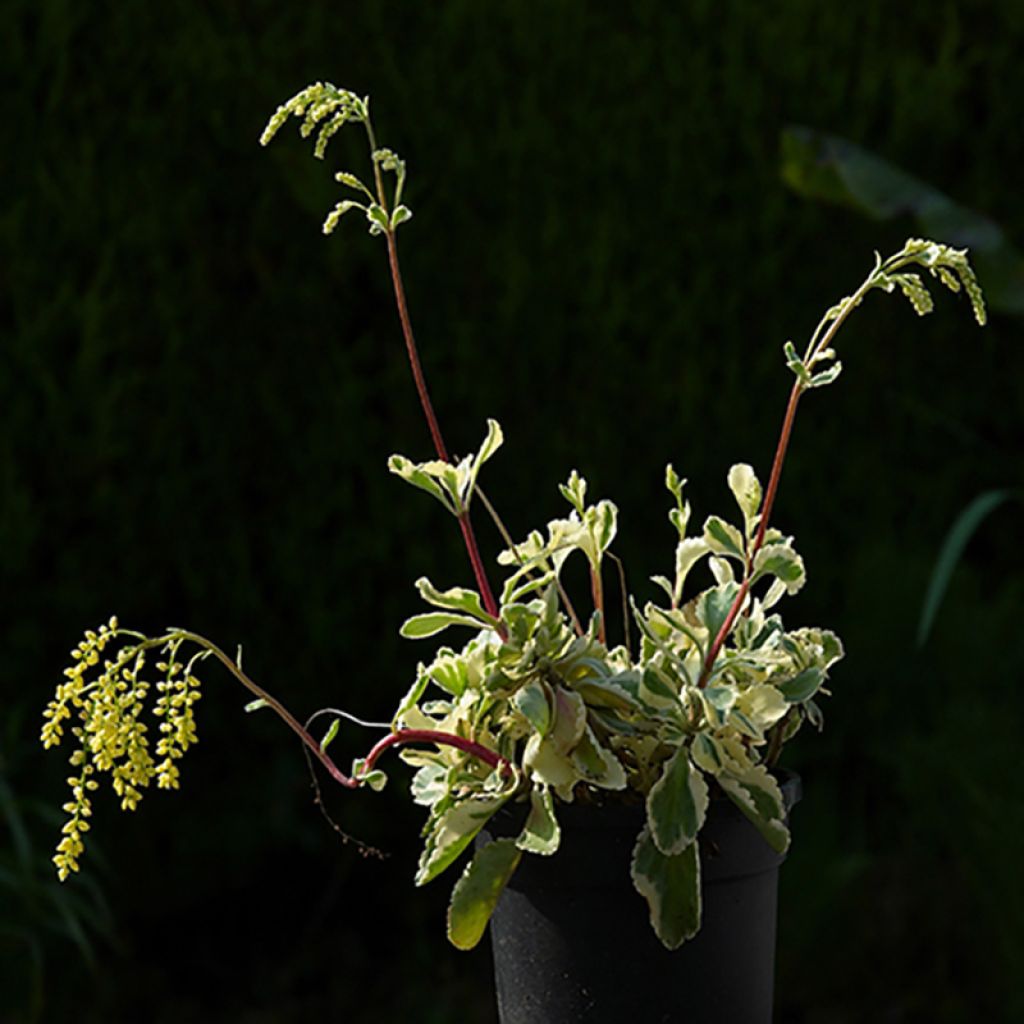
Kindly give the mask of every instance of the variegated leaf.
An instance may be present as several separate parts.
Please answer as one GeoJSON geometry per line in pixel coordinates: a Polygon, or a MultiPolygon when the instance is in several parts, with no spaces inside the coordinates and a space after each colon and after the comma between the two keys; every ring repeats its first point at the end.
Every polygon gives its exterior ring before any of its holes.
{"type": "Polygon", "coordinates": [[[717,726],[723,725],[727,715],[736,702],[738,692],[735,686],[726,684],[727,685],[710,685],[701,691],[701,696],[705,706],[705,713],[708,719],[717,726]]]}
{"type": "Polygon", "coordinates": [[[541,736],[546,736],[551,727],[553,718],[551,704],[544,684],[534,679],[517,691],[512,699],[512,703],[529,722],[536,732],[541,736]]]}
{"type": "Polygon", "coordinates": [[[762,488],[752,468],[745,464],[736,464],[730,468],[728,476],[728,485],[742,513],[747,529],[748,537],[752,531],[751,527],[760,508],[762,497],[762,488]]]}
{"type": "Polygon", "coordinates": [[[465,850],[483,826],[505,801],[506,796],[490,799],[464,799],[449,807],[438,815],[432,815],[427,827],[427,836],[415,879],[415,884],[420,887],[438,876],[465,850]]]}
{"type": "Polygon", "coordinates": [[[566,484],[559,485],[559,489],[564,498],[571,504],[578,514],[583,514],[587,488],[587,482],[573,469],[566,484]]]}
{"type": "Polygon", "coordinates": [[[480,469],[485,462],[489,460],[503,443],[503,433],[499,423],[493,419],[488,419],[487,424],[488,429],[487,434],[475,458],[471,459],[471,465],[462,488],[461,497],[464,505],[468,507],[470,503],[480,469]]]}
{"type": "Polygon", "coordinates": [[[718,776],[719,785],[755,826],[772,848],[779,853],[785,853],[789,846],[790,834],[785,822],[785,809],[781,790],[764,765],[754,765],[741,775],[723,774],[718,776]]]}
{"type": "Polygon", "coordinates": [[[591,785],[610,790],[620,790],[626,788],[627,780],[624,768],[614,753],[600,744],[588,724],[584,733],[573,752],[573,761],[582,778],[591,785]]]}
{"type": "Polygon", "coordinates": [[[694,736],[691,749],[691,756],[694,763],[707,773],[716,776],[724,769],[726,762],[726,756],[715,737],[701,731],[694,736]]]}
{"type": "Polygon", "coordinates": [[[469,682],[469,674],[467,660],[464,656],[457,655],[449,648],[442,648],[433,662],[425,670],[427,676],[440,687],[453,696],[458,698],[464,692],[469,682]]]}
{"type": "Polygon", "coordinates": [[[429,637],[443,630],[452,625],[465,625],[478,630],[482,627],[479,621],[469,616],[443,612],[419,614],[410,618],[401,626],[400,635],[406,638],[419,639],[429,637]]]}
{"type": "Polygon", "coordinates": [[[547,856],[555,853],[559,847],[561,835],[560,827],[555,815],[554,802],[551,792],[546,786],[534,787],[530,793],[530,811],[521,833],[516,840],[516,845],[523,851],[547,856]]]}
{"type": "Polygon", "coordinates": [[[692,766],[688,748],[680,747],[664,765],[661,776],[648,793],[646,804],[648,828],[658,848],[663,854],[671,856],[680,852],[695,839],[703,823],[708,804],[708,787],[700,772],[692,766]]]}
{"type": "Polygon", "coordinates": [[[421,577],[414,583],[423,600],[437,607],[463,613],[471,616],[486,625],[492,625],[497,621],[485,611],[480,596],[474,591],[465,588],[457,587],[442,591],[438,590],[426,577],[421,577]]]}
{"type": "Polygon", "coordinates": [[[819,689],[824,679],[824,672],[815,665],[802,671],[790,679],[776,685],[783,699],[790,703],[800,703],[812,697],[819,689]]]}
{"type": "Polygon", "coordinates": [[[668,950],[676,949],[699,931],[701,915],[700,865],[697,842],[692,843],[678,854],[667,856],[658,849],[649,830],[646,826],[641,832],[634,848],[631,865],[631,874],[634,886],[647,902],[651,924],[660,941],[668,950]]]}
{"type": "Polygon", "coordinates": [[[430,677],[421,664],[418,668],[415,680],[400,703],[392,721],[393,726],[397,728],[408,711],[417,704],[423,695],[430,681],[430,677]]]}
{"type": "Polygon", "coordinates": [[[453,500],[444,487],[435,476],[426,471],[425,466],[417,465],[407,458],[396,453],[390,457],[388,461],[389,470],[411,484],[432,495],[453,515],[457,513],[453,500]]]}
{"type": "Polygon", "coordinates": [[[498,839],[479,849],[454,887],[447,917],[448,938],[455,947],[464,950],[472,949],[480,941],[505,886],[521,860],[521,852],[512,839],[498,839]]]}
{"type": "Polygon", "coordinates": [[[737,708],[747,716],[760,730],[765,731],[783,717],[788,710],[787,698],[773,685],[763,684],[756,684],[743,690],[737,701],[737,708]]]}
{"type": "Polygon", "coordinates": [[[768,574],[772,575],[785,584],[788,593],[795,594],[806,581],[806,572],[803,560],[787,543],[767,544],[760,549],[754,559],[754,581],[768,574]]]}
{"type": "Polygon", "coordinates": [[[725,622],[733,602],[739,590],[739,586],[734,583],[728,583],[710,589],[702,594],[698,603],[699,614],[708,630],[711,638],[715,638],[725,622]]]}
{"type": "Polygon", "coordinates": [[[703,538],[714,553],[744,559],[744,538],[738,529],[717,516],[709,516],[704,524],[703,538]]]}
{"type": "Polygon", "coordinates": [[[421,766],[413,777],[411,784],[411,791],[414,802],[422,806],[432,807],[447,794],[448,788],[447,778],[449,769],[446,765],[436,762],[431,762],[421,766]]]}
{"type": "Polygon", "coordinates": [[[565,802],[572,802],[572,789],[580,779],[580,774],[570,754],[563,750],[549,737],[542,737],[535,732],[528,739],[523,753],[522,762],[534,783],[541,783],[552,788],[565,802]]]}

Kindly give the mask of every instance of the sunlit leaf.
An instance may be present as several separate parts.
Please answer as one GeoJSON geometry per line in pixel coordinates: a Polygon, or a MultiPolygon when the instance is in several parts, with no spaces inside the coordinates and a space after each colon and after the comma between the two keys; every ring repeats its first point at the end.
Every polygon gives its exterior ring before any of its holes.
{"type": "Polygon", "coordinates": [[[469,950],[476,946],[482,937],[503,890],[519,863],[522,854],[512,839],[498,839],[479,849],[454,888],[447,916],[448,936],[452,944],[461,950],[469,950]]]}

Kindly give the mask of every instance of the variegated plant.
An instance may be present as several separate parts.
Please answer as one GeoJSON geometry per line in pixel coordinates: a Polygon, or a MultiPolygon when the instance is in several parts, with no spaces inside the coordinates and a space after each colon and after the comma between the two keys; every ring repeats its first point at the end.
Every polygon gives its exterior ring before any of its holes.
{"type": "Polygon", "coordinates": [[[427,884],[455,862],[500,807],[520,808],[523,824],[517,838],[496,840],[478,849],[454,887],[448,922],[449,939],[460,948],[472,948],[480,938],[501,892],[523,855],[552,856],[560,847],[559,805],[631,802],[644,809],[631,863],[633,884],[647,903],[653,928],[666,947],[676,948],[700,928],[700,833],[711,800],[732,800],[779,853],[789,846],[786,811],[773,769],[783,745],[807,721],[821,728],[820,694],[843,648],[834,633],[814,628],[785,629],[775,605],[804,586],[805,569],[791,538],[769,525],[798,401],[805,392],[833,383],[841,370],[833,345],[837,330],[870,290],[900,290],[921,315],[933,305],[917,266],[955,292],[964,287],[979,324],[985,320],[983,299],[964,252],[926,240],[910,240],[898,253],[876,264],[857,290],[826,311],[802,355],[787,341],[783,354],[795,377],[771,473],[765,489],[749,465],[734,465],[727,478],[738,509],[731,519],[710,516],[693,532],[682,480],[670,465],[665,479],[676,538],[672,574],[652,578],[664,596],[640,606],[623,592],[625,641],[610,647],[606,630],[605,570],[619,522],[611,501],[588,503],[586,482],[573,472],[561,490],[569,511],[515,544],[479,487],[479,474],[504,441],[499,425],[491,420],[479,452],[457,461],[448,454],[420,366],[398,265],[395,229],[412,216],[402,201],[406,164],[390,150],[377,148],[367,99],[319,82],[296,95],[273,115],[261,140],[265,145],[291,115],[300,118],[303,137],[316,133],[315,156],[323,158],[329,138],[347,122],[363,125],[371,148],[372,188],[347,171],[336,178],[361,198],[342,200],[326,218],[327,234],[350,209],[363,211],[371,233],[385,237],[403,338],[437,457],[422,464],[395,454],[390,471],[434,497],[456,519],[467,549],[476,587],[440,589],[425,578],[415,584],[429,610],[406,621],[401,635],[418,640],[449,630],[464,633],[461,646],[440,646],[421,664],[384,737],[345,774],[326,751],[338,732],[337,716],[319,743],[283,706],[249,678],[240,662],[198,634],[174,628],[155,638],[123,629],[116,619],[85,636],[44,716],[43,743],[60,743],[65,720],[75,719],[69,816],[55,859],[61,878],[77,868],[99,773],[107,772],[124,808],[134,809],[145,786],[178,787],[178,761],[196,737],[192,706],[199,696],[198,664],[211,653],[265,705],[277,712],[341,785],[379,788],[386,780],[378,760],[389,747],[405,746],[400,756],[413,767],[412,797],[429,811],[416,883],[427,884]],[[506,576],[496,598],[471,523],[475,497],[493,516],[507,544],[497,559],[506,576]],[[575,551],[590,568],[592,611],[581,619],[560,576],[575,551]],[[144,714],[149,689],[147,657],[158,652],[155,708],[160,736],[151,753],[144,714]]]}

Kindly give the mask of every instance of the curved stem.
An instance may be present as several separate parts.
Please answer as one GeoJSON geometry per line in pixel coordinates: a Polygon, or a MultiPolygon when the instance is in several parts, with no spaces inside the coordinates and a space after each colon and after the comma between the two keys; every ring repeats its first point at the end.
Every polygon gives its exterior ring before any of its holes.
{"type": "MultiPolygon", "coordinates": [[[[724,621],[707,653],[698,684],[702,688],[706,685],[714,663],[749,593],[752,580],[754,559],[763,544],[774,503],[789,442],[799,398],[807,386],[797,379],[791,391],[762,508],[758,530],[747,557],[744,579],[724,621]]],[[[814,358],[829,345],[839,328],[876,281],[877,270],[872,272],[852,295],[842,302],[840,311],[820,340],[816,340],[824,321],[819,324],[813,335],[804,362],[813,362],[814,358]]]]}
{"type": "Polygon", "coordinates": [[[395,298],[409,362],[413,375],[416,388],[438,458],[446,462],[450,461],[448,453],[431,400],[421,365],[408,311],[403,282],[399,265],[394,231],[387,231],[386,236],[389,262],[395,298]]]}
{"type": "MultiPolygon", "coordinates": [[[[389,228],[385,233],[391,275],[396,303],[407,354],[418,395],[438,458],[444,462],[451,462],[432,403],[420,360],[410,319],[398,257],[395,231],[389,228]]],[[[500,610],[492,592],[467,509],[457,516],[480,594],[486,611],[495,619],[500,619],[500,610]]],[[[390,211],[379,163],[372,156],[377,147],[372,124],[368,115],[364,122],[370,147],[378,202],[390,220],[390,211]]],[[[503,640],[507,638],[507,631],[500,621],[497,630],[503,640]]]]}
{"type": "Polygon", "coordinates": [[[430,743],[452,746],[465,752],[494,768],[500,768],[504,774],[512,774],[513,765],[505,758],[481,744],[463,737],[441,731],[421,729],[401,729],[383,738],[374,746],[364,760],[363,773],[370,773],[381,754],[392,747],[412,743],[430,743]]]}
{"type": "Polygon", "coordinates": [[[208,650],[251,692],[263,701],[297,734],[304,744],[320,762],[335,781],[350,789],[359,788],[359,781],[351,778],[343,773],[309,733],[279,701],[252,680],[235,661],[216,645],[201,635],[186,631],[178,631],[177,635],[189,640],[208,650]]]}
{"type": "MultiPolygon", "coordinates": [[[[175,630],[170,636],[186,639],[209,651],[251,692],[266,703],[299,737],[308,750],[317,758],[335,781],[349,789],[356,789],[364,784],[362,776],[350,777],[340,770],[303,725],[277,700],[250,678],[223,650],[203,636],[184,630],[175,630]]],[[[362,775],[370,772],[382,753],[393,746],[417,742],[426,742],[458,748],[496,769],[500,767],[505,774],[514,771],[510,761],[483,745],[463,737],[437,730],[403,729],[389,734],[376,743],[364,760],[362,775]]],[[[153,646],[169,638],[165,637],[152,642],[153,646]]]]}
{"type": "MultiPolygon", "coordinates": [[[[446,462],[450,461],[431,400],[420,362],[407,306],[399,263],[394,230],[388,230],[386,237],[393,287],[408,358],[421,404],[439,460],[446,462]]],[[[500,610],[491,588],[467,510],[458,515],[458,520],[485,610],[495,619],[500,619],[500,610]]],[[[508,636],[503,625],[499,623],[498,631],[504,640],[508,636]]]]}

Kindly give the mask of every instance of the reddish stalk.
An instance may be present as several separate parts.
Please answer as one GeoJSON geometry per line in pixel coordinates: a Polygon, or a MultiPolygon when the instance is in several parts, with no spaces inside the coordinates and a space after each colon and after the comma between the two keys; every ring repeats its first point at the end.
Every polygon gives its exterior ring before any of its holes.
{"type": "Polygon", "coordinates": [[[476,742],[456,735],[434,730],[416,729],[403,729],[385,736],[372,749],[363,762],[363,773],[369,773],[381,755],[391,747],[411,743],[431,743],[452,746],[465,752],[494,768],[501,768],[504,773],[511,773],[513,769],[511,763],[504,757],[476,742]]]}
{"type": "Polygon", "coordinates": [[[448,454],[432,404],[420,361],[409,316],[401,273],[399,266],[394,230],[386,233],[390,269],[399,316],[408,357],[418,394],[438,458],[446,462],[450,461],[448,454]]]}
{"type": "MultiPolygon", "coordinates": [[[[749,592],[755,556],[762,546],[773,506],[800,395],[807,386],[798,378],[793,386],[787,407],[755,540],[747,557],[744,579],[725,620],[707,654],[698,684],[702,689],[706,684],[715,660],[729,633],[749,592]]],[[[812,366],[819,353],[825,351],[841,325],[875,283],[875,272],[871,273],[852,295],[843,301],[841,312],[830,321],[829,312],[823,317],[811,338],[803,362],[812,366]],[[821,332],[826,323],[830,323],[823,336],[821,332]]]]}
{"type": "MultiPolygon", "coordinates": [[[[398,257],[394,231],[390,230],[386,234],[389,262],[395,297],[407,353],[415,384],[438,458],[446,462],[450,461],[448,454],[432,404],[420,361],[408,311],[398,257]]],[[[476,581],[486,612],[496,619],[500,619],[500,610],[492,592],[467,509],[457,516],[476,581]]],[[[503,625],[497,627],[501,639],[506,639],[507,633],[503,625]]]]}
{"type": "Polygon", "coordinates": [[[345,775],[322,749],[320,745],[293,715],[275,698],[252,680],[235,661],[217,646],[202,636],[186,631],[181,631],[180,635],[208,650],[248,689],[269,707],[297,734],[304,744],[320,762],[334,780],[347,788],[354,789],[359,787],[359,782],[345,775]]]}
{"type": "MultiPolygon", "coordinates": [[[[312,735],[282,704],[250,678],[224,651],[202,636],[186,631],[179,631],[179,635],[210,651],[242,684],[276,713],[299,737],[335,781],[349,789],[359,788],[363,783],[362,778],[346,776],[312,735]]],[[[426,742],[458,748],[495,768],[501,767],[504,772],[512,772],[512,764],[504,757],[476,742],[460,736],[435,730],[404,729],[391,733],[378,741],[364,760],[363,773],[369,773],[382,753],[393,746],[417,742],[426,742]]]]}
{"type": "Polygon", "coordinates": [[[758,530],[748,555],[743,582],[720,629],[707,653],[698,684],[700,688],[705,687],[713,665],[732,628],[749,592],[753,570],[754,560],[763,543],[774,502],[800,396],[804,388],[798,379],[794,384],[790,395],[763,505],[758,530]]]}
{"type": "Polygon", "coordinates": [[[591,566],[591,588],[594,605],[599,616],[598,625],[598,638],[602,644],[606,646],[606,631],[604,605],[603,585],[599,568],[591,566]]]}

